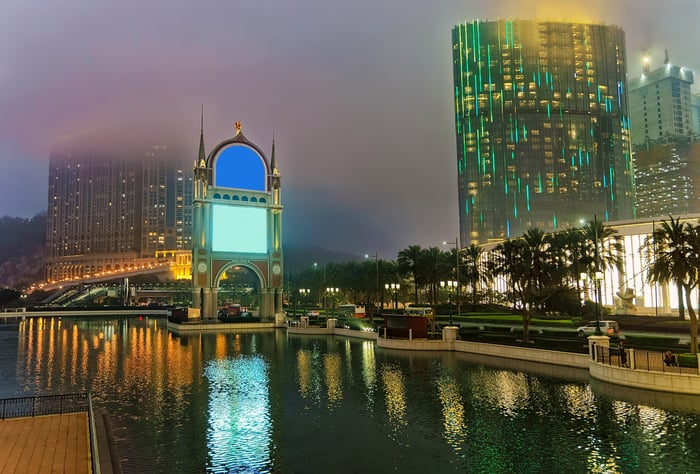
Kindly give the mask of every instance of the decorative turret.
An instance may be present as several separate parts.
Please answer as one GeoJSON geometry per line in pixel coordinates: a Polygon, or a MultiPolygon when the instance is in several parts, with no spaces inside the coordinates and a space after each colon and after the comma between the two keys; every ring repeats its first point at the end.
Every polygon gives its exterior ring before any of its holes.
{"type": "Polygon", "coordinates": [[[273,193],[273,204],[277,205],[281,205],[280,198],[280,174],[276,164],[275,142],[273,133],[272,147],[270,165],[271,170],[271,174],[269,178],[269,186],[273,193]]]}
{"type": "Polygon", "coordinates": [[[208,181],[208,173],[205,148],[204,146],[203,129],[203,106],[202,104],[201,118],[200,137],[199,150],[197,160],[195,161],[194,172],[194,200],[203,199],[206,195],[206,189],[208,181]]]}

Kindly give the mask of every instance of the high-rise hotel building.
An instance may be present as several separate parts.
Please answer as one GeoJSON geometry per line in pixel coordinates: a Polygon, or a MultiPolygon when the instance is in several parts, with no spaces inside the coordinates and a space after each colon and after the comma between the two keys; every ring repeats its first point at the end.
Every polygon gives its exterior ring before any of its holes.
{"type": "Polygon", "coordinates": [[[595,214],[600,221],[634,218],[634,182],[631,156],[626,81],[625,37],[621,28],[609,25],[528,20],[500,20],[488,22],[476,21],[456,25],[452,31],[455,113],[459,196],[460,234],[462,245],[519,237],[532,226],[549,232],[579,225],[582,219],[591,220],[595,214]]]}
{"type": "Polygon", "coordinates": [[[631,134],[635,173],[637,214],[641,217],[664,217],[700,212],[700,145],[698,133],[697,112],[691,90],[695,75],[692,70],[671,63],[667,52],[664,65],[651,71],[649,58],[645,58],[642,75],[629,81],[629,99],[631,115],[631,134]]]}
{"type": "Polygon", "coordinates": [[[136,159],[97,152],[53,152],[50,157],[46,246],[46,280],[50,282],[94,276],[101,273],[132,269],[141,264],[155,262],[156,252],[191,251],[193,173],[173,164],[172,158],[168,159],[165,147],[155,146],[136,159]]]}

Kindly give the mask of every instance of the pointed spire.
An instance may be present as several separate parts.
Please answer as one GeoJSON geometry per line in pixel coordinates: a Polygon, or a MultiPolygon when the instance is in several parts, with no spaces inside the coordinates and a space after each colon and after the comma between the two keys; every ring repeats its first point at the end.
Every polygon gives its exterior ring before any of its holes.
{"type": "Polygon", "coordinates": [[[206,157],[204,145],[203,130],[203,103],[201,109],[201,119],[200,140],[199,147],[198,162],[200,167],[206,167],[206,157]]]}
{"type": "Polygon", "coordinates": [[[277,171],[275,152],[275,146],[274,131],[273,134],[272,142],[271,163],[271,167],[274,175],[277,171]]]}

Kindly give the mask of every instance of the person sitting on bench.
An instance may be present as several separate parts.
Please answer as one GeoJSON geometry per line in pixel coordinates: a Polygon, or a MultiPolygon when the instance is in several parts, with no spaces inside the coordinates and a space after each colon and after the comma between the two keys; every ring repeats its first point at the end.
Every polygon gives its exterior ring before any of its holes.
{"type": "Polygon", "coordinates": [[[664,357],[664,361],[667,366],[676,366],[677,364],[676,358],[674,354],[670,351],[667,351],[664,357]]]}

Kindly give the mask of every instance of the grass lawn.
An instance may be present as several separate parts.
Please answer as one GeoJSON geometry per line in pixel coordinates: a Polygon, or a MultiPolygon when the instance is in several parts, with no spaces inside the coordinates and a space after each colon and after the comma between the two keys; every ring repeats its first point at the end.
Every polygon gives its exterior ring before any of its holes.
{"type": "MultiPolygon", "coordinates": [[[[522,324],[522,316],[518,314],[508,313],[498,313],[476,312],[452,316],[453,321],[463,323],[472,323],[479,322],[512,324],[522,324]]],[[[530,325],[543,325],[552,326],[573,327],[574,323],[572,319],[554,319],[533,317],[530,322],[530,325]]],[[[449,319],[449,315],[438,314],[435,319],[444,320],[449,319]]]]}

